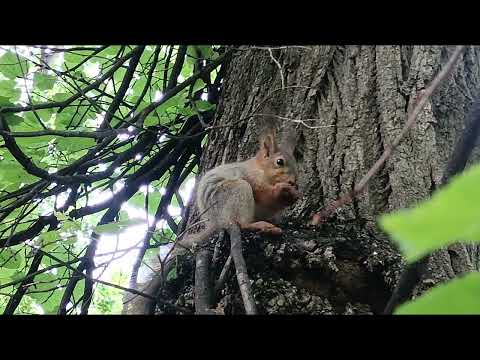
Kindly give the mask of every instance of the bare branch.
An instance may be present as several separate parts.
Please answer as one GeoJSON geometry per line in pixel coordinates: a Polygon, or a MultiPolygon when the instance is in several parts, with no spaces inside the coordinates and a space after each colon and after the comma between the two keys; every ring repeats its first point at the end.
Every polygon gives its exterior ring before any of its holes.
{"type": "Polygon", "coordinates": [[[97,87],[107,79],[111,77],[117,70],[138,51],[138,47],[136,50],[132,51],[117,61],[104,75],[94,82],[84,88],[80,91],[73,95],[69,98],[63,101],[59,102],[53,102],[41,103],[33,105],[24,106],[16,107],[4,107],[0,108],[0,113],[16,113],[26,111],[45,109],[58,108],[61,110],[67,106],[71,103],[79,98],[84,94],[97,87]]]}
{"type": "Polygon", "coordinates": [[[241,235],[239,227],[236,225],[232,225],[228,231],[230,236],[231,246],[231,255],[233,259],[235,265],[237,278],[239,287],[242,297],[244,303],[245,309],[247,315],[255,315],[257,312],[255,302],[251,290],[250,281],[247,270],[246,264],[244,258],[242,254],[242,250],[241,235]]]}
{"type": "Polygon", "coordinates": [[[257,113],[255,113],[254,116],[272,116],[276,118],[294,123],[296,123],[300,124],[305,127],[311,129],[317,129],[331,127],[335,125],[310,126],[312,125],[305,124],[307,123],[305,122],[312,121],[320,121],[322,120],[317,118],[315,119],[293,119],[273,114],[257,113]]]}
{"type": "Polygon", "coordinates": [[[214,292],[215,296],[219,296],[218,295],[222,289],[228,277],[229,271],[233,263],[232,261],[233,261],[231,254],[230,254],[224,266],[218,279],[215,284],[215,287],[214,292]]]}
{"type": "Polygon", "coordinates": [[[203,248],[197,252],[195,259],[195,314],[205,314],[210,313],[211,293],[209,277],[209,267],[211,259],[211,251],[207,248],[203,248]]]}
{"type": "Polygon", "coordinates": [[[100,139],[111,136],[117,136],[123,134],[129,134],[127,129],[114,130],[94,131],[73,131],[75,130],[66,131],[50,129],[47,129],[39,131],[17,132],[9,132],[4,130],[0,130],[0,134],[15,137],[34,137],[47,136],[74,137],[80,137],[87,138],[100,139]]]}
{"type": "Polygon", "coordinates": [[[285,82],[282,67],[280,63],[278,61],[273,55],[272,50],[271,48],[268,48],[268,51],[271,58],[274,63],[275,63],[279,70],[281,78],[282,89],[286,88],[285,87],[285,82]]]}
{"type": "Polygon", "coordinates": [[[331,216],[339,208],[350,202],[355,197],[359,194],[364,191],[369,180],[378,173],[386,161],[402,140],[413,125],[417,117],[432,94],[439,86],[446,77],[451,73],[458,58],[464,49],[464,46],[457,46],[450,58],[443,68],[420,95],[413,110],[411,111],[403,128],[399,134],[394,140],[391,145],[386,147],[384,152],[363,178],[357,183],[352,191],[332,203],[319,213],[314,215],[311,224],[317,225],[323,222],[331,216]]]}

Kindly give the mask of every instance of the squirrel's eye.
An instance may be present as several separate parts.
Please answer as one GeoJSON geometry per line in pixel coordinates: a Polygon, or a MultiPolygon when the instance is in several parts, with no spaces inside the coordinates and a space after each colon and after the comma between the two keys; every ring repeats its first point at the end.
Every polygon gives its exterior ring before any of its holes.
{"type": "Polygon", "coordinates": [[[279,166],[284,166],[284,160],[281,158],[280,158],[276,160],[276,164],[279,166]]]}

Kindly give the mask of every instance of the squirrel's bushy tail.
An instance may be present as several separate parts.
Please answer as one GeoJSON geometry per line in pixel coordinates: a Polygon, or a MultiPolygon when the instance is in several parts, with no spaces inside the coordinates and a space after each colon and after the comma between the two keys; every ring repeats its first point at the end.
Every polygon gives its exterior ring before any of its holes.
{"type": "MultiPolygon", "coordinates": [[[[210,238],[217,229],[216,225],[209,223],[204,230],[198,233],[186,235],[184,239],[180,240],[177,245],[177,249],[174,249],[179,251],[187,249],[192,249],[194,245],[200,245],[210,238]]],[[[178,255],[179,255],[179,252],[173,251],[178,255]]]]}

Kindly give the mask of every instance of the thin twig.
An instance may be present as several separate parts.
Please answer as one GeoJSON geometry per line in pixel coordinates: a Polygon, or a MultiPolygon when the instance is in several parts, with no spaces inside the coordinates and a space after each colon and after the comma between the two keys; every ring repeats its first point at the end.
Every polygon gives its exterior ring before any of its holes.
{"type": "Polygon", "coordinates": [[[29,102],[32,107],[32,111],[39,124],[40,124],[43,129],[46,129],[46,125],[45,125],[36,111],[32,101],[31,95],[29,89],[28,91],[27,78],[27,74],[23,69],[21,62],[16,46],[14,46],[15,52],[16,57],[21,71],[25,89],[25,92],[27,96],[29,102]]]}
{"type": "Polygon", "coordinates": [[[282,89],[286,88],[285,87],[285,82],[282,67],[280,63],[278,61],[273,55],[272,50],[271,48],[268,48],[268,51],[271,58],[274,63],[275,63],[279,70],[281,78],[282,89]]]}
{"type": "MultiPolygon", "coordinates": [[[[462,172],[465,168],[468,160],[470,159],[472,151],[476,146],[480,133],[480,96],[475,101],[469,113],[465,122],[465,128],[457,141],[448,163],[440,184],[440,189],[449,183],[452,178],[462,172]]],[[[410,299],[415,288],[427,270],[427,266],[431,255],[427,255],[422,258],[412,263],[407,265],[400,278],[383,313],[386,314],[392,314],[395,308],[399,305],[410,299]]]]}
{"type": "Polygon", "coordinates": [[[216,297],[222,289],[227,279],[229,271],[232,265],[232,259],[233,261],[231,254],[230,254],[226,262],[216,283],[215,284],[214,293],[216,297]]]}
{"type": "Polygon", "coordinates": [[[79,131],[73,130],[67,131],[57,130],[45,128],[45,130],[36,131],[14,132],[9,132],[4,130],[0,130],[0,134],[4,134],[8,136],[17,137],[34,137],[49,136],[72,137],[80,137],[97,139],[101,139],[112,135],[131,134],[127,129],[115,130],[89,131],[79,131]]]}
{"type": "Polygon", "coordinates": [[[310,129],[317,129],[331,127],[335,125],[332,125],[312,126],[305,123],[308,121],[318,121],[322,120],[317,118],[303,119],[293,119],[273,114],[257,113],[255,113],[255,116],[271,116],[276,118],[294,123],[298,123],[310,129]]]}
{"type": "Polygon", "coordinates": [[[275,50],[296,49],[309,50],[313,50],[313,47],[301,46],[295,45],[291,45],[293,46],[283,46],[269,47],[253,46],[249,46],[245,48],[235,48],[235,51],[248,51],[253,49],[256,50],[266,50],[270,49],[275,50]]]}
{"type": "Polygon", "coordinates": [[[246,264],[242,252],[241,234],[238,225],[232,225],[228,231],[230,236],[231,248],[231,255],[235,264],[237,278],[239,287],[242,297],[245,309],[246,315],[255,315],[257,312],[254,298],[251,290],[250,281],[248,274],[246,264]]]}

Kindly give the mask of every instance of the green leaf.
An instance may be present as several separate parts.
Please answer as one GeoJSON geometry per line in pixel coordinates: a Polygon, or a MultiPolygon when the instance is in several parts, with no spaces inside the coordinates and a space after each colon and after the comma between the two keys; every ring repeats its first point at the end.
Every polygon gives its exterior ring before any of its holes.
{"type": "Polygon", "coordinates": [[[50,231],[42,233],[39,237],[39,241],[40,245],[44,251],[49,251],[53,249],[57,246],[57,242],[61,239],[61,237],[58,231],[54,230],[55,231],[50,231]]]}
{"type": "Polygon", "coordinates": [[[0,268],[14,269],[18,269],[20,267],[25,263],[25,259],[23,255],[22,251],[15,251],[9,248],[5,248],[1,250],[0,255],[0,268]]]}
{"type": "Polygon", "coordinates": [[[215,53],[214,53],[211,45],[204,45],[202,46],[198,46],[196,47],[200,50],[201,56],[204,59],[210,59],[214,57],[215,53]]]}
{"type": "Polygon", "coordinates": [[[49,314],[53,315],[57,314],[60,303],[62,298],[63,293],[60,288],[59,290],[54,290],[52,294],[51,290],[48,294],[49,297],[47,301],[42,304],[43,309],[45,310],[45,314],[49,314]]]}
{"type": "Polygon", "coordinates": [[[57,148],[58,150],[71,152],[83,149],[87,149],[91,147],[95,144],[95,140],[90,138],[59,138],[61,137],[57,138],[57,148]]]}
{"type": "Polygon", "coordinates": [[[178,108],[183,107],[186,101],[186,98],[188,94],[186,90],[183,90],[183,91],[171,98],[167,100],[156,109],[157,113],[160,114],[168,112],[176,113],[178,110],[178,108]]]}
{"type": "Polygon", "coordinates": [[[463,314],[480,314],[480,274],[476,272],[434,287],[420,297],[399,307],[395,313],[400,315],[409,314],[450,314],[454,315],[463,314]]]}
{"type": "MultiPolygon", "coordinates": [[[[31,293],[27,292],[29,296],[41,302],[45,302],[50,295],[51,295],[51,291],[47,291],[57,286],[59,282],[57,276],[47,272],[45,272],[35,276],[33,280],[33,285],[28,289],[31,291],[46,291],[44,292],[39,292],[31,293]]],[[[57,290],[53,290],[54,292],[59,291],[57,290]]]]}
{"type": "Polygon", "coordinates": [[[124,210],[120,210],[118,217],[119,221],[121,221],[128,220],[130,216],[129,216],[128,212],[124,210]]]}
{"type": "Polygon", "coordinates": [[[51,231],[50,231],[42,233],[39,238],[46,242],[50,242],[58,240],[60,237],[59,232],[55,230],[51,231]]]}
{"type": "MultiPolygon", "coordinates": [[[[194,67],[194,60],[190,58],[187,57],[187,61],[184,64],[181,71],[181,75],[185,78],[186,78],[190,77],[193,73],[194,67]]],[[[168,73],[168,76],[170,76],[170,70],[168,73]]]]}
{"type": "Polygon", "coordinates": [[[199,90],[205,87],[206,85],[206,83],[201,79],[197,79],[195,83],[192,90],[192,93],[196,93],[199,90]]]}
{"type": "Polygon", "coordinates": [[[115,87],[117,90],[120,84],[123,80],[125,76],[126,72],[126,69],[122,67],[120,67],[120,68],[116,70],[113,76],[113,79],[115,83],[115,87]]]}
{"type": "Polygon", "coordinates": [[[157,117],[155,113],[154,113],[151,115],[147,116],[145,120],[144,121],[144,126],[146,127],[151,126],[155,126],[159,124],[160,123],[160,119],[157,117]]]}
{"type": "Polygon", "coordinates": [[[62,223],[62,231],[72,233],[76,231],[80,231],[82,229],[82,225],[81,221],[77,220],[67,220],[63,222],[62,223]]]}
{"type": "Polygon", "coordinates": [[[159,191],[149,192],[149,213],[155,214],[154,213],[157,209],[159,204],[162,197],[162,196],[159,191]]]}
{"type": "MultiPolygon", "coordinates": [[[[9,114],[5,117],[12,115],[13,115],[14,119],[12,121],[11,126],[11,130],[14,131],[29,131],[36,130],[40,128],[38,121],[34,116],[34,114],[30,112],[23,113],[23,117],[20,117],[21,121],[20,123],[18,117],[18,116],[13,114],[9,114]]],[[[17,143],[19,139],[20,138],[17,138],[17,143]]]]}
{"type": "Polygon", "coordinates": [[[173,207],[179,208],[180,207],[177,195],[176,193],[172,198],[170,204],[173,207]]]}
{"type": "Polygon", "coordinates": [[[129,205],[132,205],[143,209],[145,207],[144,202],[145,204],[145,196],[142,192],[138,192],[128,200],[129,205]]]}
{"type": "Polygon", "coordinates": [[[3,80],[1,81],[0,82],[0,94],[8,99],[13,102],[17,101],[20,97],[22,91],[18,88],[16,88],[16,82],[13,80],[3,80]]]}
{"type": "Polygon", "coordinates": [[[198,58],[201,58],[201,52],[198,45],[192,45],[187,47],[187,60],[192,63],[195,63],[198,58]]]}
{"type": "Polygon", "coordinates": [[[57,79],[57,76],[45,74],[43,73],[38,72],[34,74],[33,83],[34,87],[35,87],[42,91],[51,89],[54,85],[57,79]]]}
{"type": "MultiPolygon", "coordinates": [[[[54,211],[54,215],[58,220],[62,222],[68,220],[69,220],[69,218],[65,213],[61,212],[54,211]]],[[[63,229],[63,226],[62,227],[63,229]]]]}
{"type": "Polygon", "coordinates": [[[114,46],[110,46],[103,50],[100,54],[101,56],[112,57],[116,56],[118,53],[121,47],[122,46],[115,45],[114,46]]]}
{"type": "Polygon", "coordinates": [[[85,281],[86,280],[82,279],[77,284],[74,291],[73,290],[73,295],[74,299],[78,301],[79,298],[83,295],[85,287],[85,281]]]}
{"type": "Polygon", "coordinates": [[[13,281],[20,281],[24,279],[26,275],[25,273],[21,272],[22,271],[15,270],[15,271],[11,277],[9,278],[13,281]]]}
{"type": "Polygon", "coordinates": [[[5,160],[0,160],[0,167],[3,171],[0,171],[0,180],[3,184],[7,183],[8,184],[16,184],[20,185],[22,183],[29,183],[39,179],[34,176],[29,174],[25,171],[23,169],[15,160],[7,159],[3,159],[5,160]]]}
{"type": "MultiPolygon", "coordinates": [[[[68,99],[73,95],[69,93],[57,93],[53,96],[53,100],[56,102],[62,102],[68,99]]],[[[66,111],[66,110],[67,109],[63,110],[66,111]]]]}
{"type": "Polygon", "coordinates": [[[11,114],[6,114],[5,117],[4,117],[8,124],[12,126],[17,126],[23,123],[24,121],[25,120],[21,117],[10,113],[11,114]]]}
{"type": "Polygon", "coordinates": [[[212,104],[207,101],[201,100],[197,101],[195,101],[195,106],[198,111],[202,112],[210,110],[215,108],[215,104],[212,104]]]}
{"type": "Polygon", "coordinates": [[[150,61],[150,63],[153,59],[153,52],[155,48],[154,46],[146,46],[143,51],[140,59],[140,63],[144,66],[150,61]]]}
{"type": "Polygon", "coordinates": [[[48,142],[53,139],[53,136],[49,135],[50,136],[33,137],[17,138],[17,143],[19,146],[25,153],[28,156],[35,162],[37,166],[45,168],[41,162],[42,158],[48,154],[48,142]]]}
{"type": "MultiPolygon", "coordinates": [[[[68,68],[71,68],[78,64],[82,61],[86,59],[88,56],[92,54],[92,51],[86,50],[77,50],[73,52],[65,52],[64,58],[64,62],[68,65],[68,68]]],[[[94,48],[94,46],[91,47],[94,48]]]]}
{"type": "Polygon", "coordinates": [[[476,165],[467,170],[463,174],[452,179],[451,183],[433,195],[431,199],[425,201],[413,209],[399,211],[395,213],[383,216],[380,220],[380,224],[399,245],[407,260],[412,262],[437,249],[461,241],[480,241],[480,223],[477,218],[480,211],[480,165],[476,165]]]}
{"type": "Polygon", "coordinates": [[[26,60],[21,56],[17,56],[14,52],[8,51],[4,55],[0,57],[0,72],[8,78],[13,80],[17,77],[21,77],[23,73],[27,73],[28,69],[28,64],[26,60]],[[20,59],[20,62],[17,60],[20,59]]]}
{"type": "Polygon", "coordinates": [[[160,230],[154,231],[152,235],[152,239],[156,245],[164,245],[172,242],[175,240],[173,232],[168,228],[160,230]]]}
{"type": "MultiPolygon", "coordinates": [[[[41,109],[39,110],[35,110],[36,114],[39,116],[43,123],[45,123],[49,122],[55,110],[51,109],[41,109]]],[[[26,112],[24,116],[26,121],[27,121],[31,124],[38,124],[38,121],[33,111],[28,111],[30,112],[26,112]]]]}
{"type": "Polygon", "coordinates": [[[16,279],[14,279],[15,274],[17,274],[18,270],[16,269],[11,269],[3,267],[0,267],[0,283],[8,282],[12,281],[16,281],[16,279]]]}
{"type": "MultiPolygon", "coordinates": [[[[23,207],[17,207],[0,223],[0,228],[3,232],[6,228],[10,228],[13,223],[16,222],[19,216],[23,216],[24,212],[23,207]]],[[[15,230],[18,232],[25,230],[32,225],[27,221],[36,219],[39,212],[34,210],[29,214],[25,217],[24,217],[22,222],[17,223],[15,230]]],[[[20,179],[20,181],[15,183],[17,190],[20,186],[20,183],[24,182],[24,179],[20,179]]],[[[8,201],[7,206],[11,205],[15,205],[15,201],[8,201]]],[[[17,245],[19,249],[23,245],[17,245]]],[[[9,247],[12,251],[14,247],[9,247]]],[[[2,167],[0,164],[0,168],[2,167]]]]}
{"type": "Polygon", "coordinates": [[[186,107],[179,110],[180,114],[181,114],[188,118],[198,113],[190,107],[186,107]]]}
{"type": "Polygon", "coordinates": [[[0,106],[4,107],[8,107],[15,106],[15,105],[9,98],[4,96],[0,96],[0,106]]]}
{"type": "Polygon", "coordinates": [[[75,123],[73,120],[76,114],[74,109],[70,109],[68,108],[59,113],[57,113],[55,121],[56,127],[59,128],[65,129],[71,124],[75,125],[75,123]]]}
{"type": "Polygon", "coordinates": [[[167,281],[174,280],[177,278],[177,271],[176,267],[175,267],[171,269],[167,276],[167,281]]]}
{"type": "Polygon", "coordinates": [[[145,223],[145,221],[140,219],[132,219],[123,221],[116,222],[112,222],[107,224],[99,225],[94,228],[94,231],[99,234],[109,233],[110,234],[118,234],[125,230],[127,227],[143,224],[145,223]]]}
{"type": "Polygon", "coordinates": [[[133,94],[138,96],[139,95],[141,94],[146,84],[147,80],[147,78],[146,77],[142,77],[135,81],[135,82],[132,88],[133,90],[133,94]]]}
{"type": "MultiPolygon", "coordinates": [[[[149,196],[148,202],[149,208],[149,213],[152,217],[154,213],[155,213],[161,199],[162,195],[157,191],[152,191],[154,192],[149,192],[148,196],[149,196]]],[[[134,196],[132,196],[128,202],[129,205],[132,205],[142,209],[146,208],[145,207],[145,203],[146,197],[144,196],[146,195],[141,192],[137,192],[134,196]]]]}

